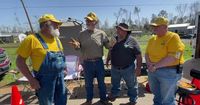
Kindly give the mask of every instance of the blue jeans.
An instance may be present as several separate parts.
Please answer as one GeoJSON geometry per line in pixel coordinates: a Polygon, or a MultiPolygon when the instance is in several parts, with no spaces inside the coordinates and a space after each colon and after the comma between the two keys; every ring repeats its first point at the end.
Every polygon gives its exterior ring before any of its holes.
{"type": "Polygon", "coordinates": [[[102,59],[97,59],[99,60],[93,61],[85,60],[83,65],[84,69],[85,85],[87,96],[87,100],[90,101],[93,99],[93,81],[96,76],[98,84],[98,85],[100,97],[100,99],[104,101],[107,100],[106,96],[107,92],[106,90],[106,86],[104,82],[105,72],[103,61],[102,59]]]}
{"type": "Polygon", "coordinates": [[[134,64],[130,66],[129,67],[124,69],[120,69],[120,70],[116,68],[113,66],[112,65],[111,74],[111,82],[112,84],[111,93],[113,97],[117,97],[119,96],[121,79],[123,78],[125,81],[128,88],[128,96],[130,97],[129,101],[132,102],[136,102],[138,94],[138,86],[137,79],[135,73],[135,66],[134,64]]]}
{"type": "Polygon", "coordinates": [[[176,69],[172,69],[162,68],[163,69],[158,69],[154,72],[148,72],[148,78],[151,91],[154,95],[154,100],[153,98],[154,104],[155,105],[175,105],[175,95],[177,88],[177,81],[181,78],[181,74],[176,73],[176,69]]]}

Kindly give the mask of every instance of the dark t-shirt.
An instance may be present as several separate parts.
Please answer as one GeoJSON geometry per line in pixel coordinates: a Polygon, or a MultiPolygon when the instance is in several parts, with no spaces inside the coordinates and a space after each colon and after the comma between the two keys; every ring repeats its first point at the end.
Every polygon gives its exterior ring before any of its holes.
{"type": "MultiPolygon", "coordinates": [[[[136,56],[137,55],[141,54],[140,48],[138,43],[137,42],[133,37],[134,36],[128,35],[126,38],[126,39],[116,43],[113,47],[111,51],[111,63],[113,66],[120,67],[125,67],[129,65],[134,63],[136,56]]],[[[116,39],[118,39],[117,36],[116,39]]]]}

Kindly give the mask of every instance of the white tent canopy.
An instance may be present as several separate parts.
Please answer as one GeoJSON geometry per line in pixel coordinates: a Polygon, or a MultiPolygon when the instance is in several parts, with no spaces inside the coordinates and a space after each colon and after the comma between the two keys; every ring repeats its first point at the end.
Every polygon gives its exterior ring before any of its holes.
{"type": "Polygon", "coordinates": [[[21,42],[28,36],[26,35],[22,33],[18,35],[19,41],[21,42]]]}

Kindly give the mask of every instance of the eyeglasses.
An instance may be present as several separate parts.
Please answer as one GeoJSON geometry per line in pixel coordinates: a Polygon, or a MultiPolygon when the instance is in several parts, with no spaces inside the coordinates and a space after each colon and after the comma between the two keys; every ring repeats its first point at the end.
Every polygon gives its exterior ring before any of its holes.
{"type": "Polygon", "coordinates": [[[96,21],[92,21],[88,19],[86,19],[86,23],[92,23],[96,21]]]}

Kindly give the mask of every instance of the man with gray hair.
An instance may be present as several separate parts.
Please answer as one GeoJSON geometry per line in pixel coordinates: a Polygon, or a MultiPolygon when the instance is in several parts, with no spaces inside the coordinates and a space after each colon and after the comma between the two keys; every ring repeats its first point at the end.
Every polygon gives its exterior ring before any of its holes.
{"type": "Polygon", "coordinates": [[[63,53],[63,48],[61,43],[58,37],[60,33],[59,32],[59,28],[62,23],[53,16],[55,15],[50,14],[46,14],[42,16],[39,18],[40,29],[39,33],[29,35],[22,41],[18,49],[17,50],[17,57],[16,62],[17,66],[22,73],[28,80],[32,88],[36,90],[36,94],[39,100],[39,104],[42,105],[52,105],[53,103],[56,105],[66,105],[67,98],[64,80],[65,61],[65,57],[63,53]],[[32,74],[29,70],[29,69],[26,63],[26,58],[30,57],[32,64],[34,76],[32,74]]]}
{"type": "Polygon", "coordinates": [[[78,40],[72,39],[72,41],[68,43],[70,43],[76,49],[80,49],[80,50],[82,54],[83,63],[85,82],[85,86],[87,94],[87,98],[85,103],[82,105],[90,105],[92,104],[93,94],[93,87],[94,87],[93,83],[95,76],[97,79],[100,97],[100,102],[105,105],[109,104],[106,97],[107,92],[106,91],[106,86],[104,81],[105,71],[104,67],[104,63],[102,59],[103,53],[103,47],[109,48],[113,45],[104,31],[97,29],[96,26],[98,22],[98,18],[96,14],[94,12],[90,12],[85,18],[87,29],[81,32],[78,38],[78,40]]]}

